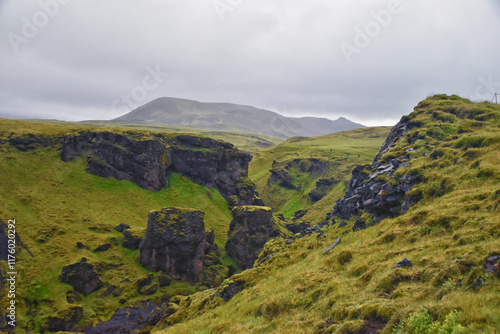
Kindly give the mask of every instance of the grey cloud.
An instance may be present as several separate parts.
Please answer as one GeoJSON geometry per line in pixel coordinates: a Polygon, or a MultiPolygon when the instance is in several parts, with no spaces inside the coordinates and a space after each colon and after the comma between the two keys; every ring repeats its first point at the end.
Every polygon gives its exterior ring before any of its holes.
{"type": "Polygon", "coordinates": [[[313,115],[334,118],[342,116],[370,124],[394,123],[404,114],[409,113],[417,102],[432,93],[455,93],[475,99],[479,90],[485,98],[490,89],[477,89],[482,84],[479,78],[491,76],[500,82],[500,71],[497,63],[500,47],[495,41],[500,27],[498,19],[499,6],[496,1],[471,2],[466,0],[420,1],[400,0],[400,11],[362,48],[347,61],[340,47],[343,42],[353,45],[357,27],[362,30],[375,20],[374,13],[388,10],[391,0],[330,1],[320,0],[307,1],[291,0],[285,1],[243,0],[221,16],[212,6],[216,1],[148,1],[112,0],[103,2],[94,0],[72,1],[60,6],[58,13],[15,53],[8,39],[8,33],[21,34],[24,16],[30,20],[41,9],[40,4],[57,0],[41,0],[37,3],[9,0],[0,5],[0,97],[4,103],[0,107],[0,116],[54,118],[77,120],[96,118],[112,118],[128,111],[128,107],[113,108],[113,102],[142,84],[147,67],[159,67],[170,74],[139,102],[144,103],[162,95],[209,101],[241,103],[286,112],[294,116],[313,115]]]}

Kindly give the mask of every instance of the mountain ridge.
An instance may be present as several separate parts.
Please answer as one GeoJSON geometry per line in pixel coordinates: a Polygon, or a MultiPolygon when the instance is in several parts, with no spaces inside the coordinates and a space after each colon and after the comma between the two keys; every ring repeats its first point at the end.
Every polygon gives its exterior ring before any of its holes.
{"type": "Polygon", "coordinates": [[[250,106],[230,103],[202,102],[192,100],[168,97],[163,97],[154,100],[132,111],[113,120],[118,121],[141,124],[159,124],[194,127],[204,129],[253,133],[277,138],[286,139],[296,136],[305,137],[324,135],[331,133],[345,131],[365,127],[361,124],[355,123],[343,117],[334,121],[326,118],[310,117],[287,117],[275,112],[250,106]]]}

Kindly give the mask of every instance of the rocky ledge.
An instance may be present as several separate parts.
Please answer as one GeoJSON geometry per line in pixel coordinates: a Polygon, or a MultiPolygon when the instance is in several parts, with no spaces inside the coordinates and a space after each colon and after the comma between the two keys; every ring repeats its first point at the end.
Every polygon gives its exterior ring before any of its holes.
{"type": "Polygon", "coordinates": [[[172,276],[173,278],[194,281],[198,280],[202,270],[206,238],[205,226],[203,221],[204,213],[195,209],[173,208],[163,208],[165,209],[150,212],[146,234],[140,246],[140,262],[143,267],[152,271],[161,271],[172,276]]]}
{"type": "Polygon", "coordinates": [[[400,156],[392,157],[392,149],[398,141],[406,138],[408,131],[414,126],[408,117],[403,117],[399,123],[395,125],[376,156],[372,165],[358,166],[353,170],[348,189],[344,197],[337,201],[332,214],[343,219],[351,219],[359,217],[364,212],[373,215],[375,221],[388,217],[394,217],[406,212],[415,200],[407,196],[408,191],[416,184],[423,181],[419,175],[410,170],[401,177],[396,177],[396,171],[410,166],[412,148],[410,147],[400,156]]]}
{"type": "Polygon", "coordinates": [[[253,157],[249,154],[234,148],[232,144],[204,137],[192,135],[169,135],[153,134],[145,135],[133,132],[120,134],[111,132],[82,132],[77,135],[67,135],[62,139],[61,154],[62,161],[67,162],[81,156],[86,156],[88,165],[87,171],[92,174],[103,177],[113,177],[119,180],[128,180],[147,190],[158,191],[167,185],[167,177],[169,173],[178,173],[205,187],[217,189],[231,205],[262,205],[262,201],[258,198],[253,184],[248,177],[248,164],[253,157]]]}
{"type": "Polygon", "coordinates": [[[257,259],[265,244],[271,238],[279,235],[279,230],[274,221],[271,208],[260,206],[243,206],[235,207],[232,211],[233,219],[230,224],[228,235],[228,240],[225,247],[227,253],[238,265],[242,269],[252,268],[254,263],[257,259]]]}

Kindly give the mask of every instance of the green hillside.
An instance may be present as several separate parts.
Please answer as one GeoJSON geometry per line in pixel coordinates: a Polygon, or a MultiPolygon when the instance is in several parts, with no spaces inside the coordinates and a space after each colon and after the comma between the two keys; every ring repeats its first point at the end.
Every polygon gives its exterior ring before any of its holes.
{"type": "MultiPolygon", "coordinates": [[[[489,103],[474,103],[456,96],[436,95],[419,103],[411,114],[402,118],[402,133],[377,156],[381,164],[398,164],[397,170],[371,164],[385,139],[395,135],[389,128],[366,128],[314,138],[295,137],[272,148],[256,151],[248,171],[266,205],[290,220],[297,210],[308,210],[298,221],[323,222],[347,189],[353,168],[358,165],[364,182],[375,180],[384,185],[375,195],[385,196],[384,189],[396,188],[409,179],[416,180],[397,205],[398,211],[407,200],[412,205],[405,213],[378,221],[370,211],[361,211],[341,227],[337,216],[334,223],[291,237],[279,237],[267,242],[253,268],[236,274],[210,289],[209,272],[197,282],[174,281],[148,295],[140,294],[139,282],[152,275],[159,282],[160,273],[151,273],[138,263],[139,252],[121,246],[123,235],[114,228],[120,224],[130,225],[132,234],[141,235],[146,227],[149,211],[167,207],[202,209],[206,228],[213,228],[225,267],[235,263],[225,255],[224,248],[232,216],[228,203],[217,190],[200,186],[182,175],[182,169],[168,174],[167,186],[156,192],[146,190],[129,181],[100,177],[87,173],[88,161],[84,155],[69,162],[62,162],[60,149],[64,135],[104,131],[141,140],[160,135],[177,139],[178,133],[151,132],[145,129],[110,127],[97,124],[60,124],[0,119],[0,218],[4,223],[14,218],[19,239],[16,268],[19,274],[16,289],[18,324],[17,332],[47,333],[49,317],[62,316],[77,306],[84,310],[77,327],[108,321],[116,310],[149,300],[159,306],[163,316],[151,333],[351,333],[355,334],[372,333],[495,333],[500,326],[500,261],[486,265],[485,260],[500,253],[500,106],[489,103]],[[105,285],[86,297],[60,281],[62,267],[79,262],[83,257],[93,264],[105,285]],[[111,247],[102,253],[94,251],[107,243],[111,247]],[[352,227],[364,223],[366,228],[358,230],[352,227]]],[[[201,158],[212,150],[182,146],[182,152],[192,150],[201,158]]],[[[6,264],[3,260],[0,266],[0,290],[5,288],[6,264]]],[[[245,135],[243,141],[255,150],[255,141],[245,135]]],[[[132,152],[113,142],[115,152],[132,152]]],[[[234,150],[234,157],[244,157],[244,153],[234,150]]],[[[0,302],[3,307],[9,299],[4,295],[0,302]]],[[[227,144],[220,152],[233,151],[227,144]]]]}
{"type": "Polygon", "coordinates": [[[336,200],[343,196],[344,190],[351,176],[351,170],[357,165],[370,163],[389,133],[391,128],[385,127],[364,128],[317,137],[298,137],[292,138],[272,148],[256,152],[249,168],[249,176],[256,185],[259,194],[266,204],[287,218],[293,218],[296,211],[305,209],[309,210],[302,220],[318,223],[324,220],[326,212],[331,210],[336,200]],[[280,180],[272,179],[271,168],[280,174],[280,180]],[[282,181],[287,178],[289,185],[282,181]]]}
{"type": "MultiPolygon", "coordinates": [[[[74,288],[60,282],[61,269],[69,264],[77,263],[83,256],[102,270],[102,279],[114,293],[103,296],[107,287],[82,299],[85,314],[80,324],[95,324],[97,320],[106,320],[126,301],[127,305],[145,299],[160,302],[165,295],[190,294],[203,286],[202,282],[197,286],[179,281],[160,289],[154,294],[146,297],[138,294],[136,282],[150,273],[138,264],[138,252],[120,246],[123,235],[114,229],[119,224],[131,225],[133,233],[144,233],[150,211],[169,206],[195,208],[205,212],[205,227],[215,229],[216,242],[223,253],[231,215],[227,202],[216,190],[205,188],[177,174],[170,174],[168,181],[169,186],[157,192],[147,191],[130,182],[98,177],[86,172],[86,160],[82,157],[66,164],[61,159],[59,150],[55,147],[37,148],[23,152],[9,145],[2,145],[0,149],[0,216],[5,223],[10,219],[16,219],[17,232],[33,256],[29,255],[26,250],[19,248],[17,267],[20,276],[17,287],[18,313],[30,316],[19,316],[19,328],[32,328],[36,333],[47,327],[47,318],[65,307],[67,295],[74,288]],[[112,244],[107,252],[93,252],[96,248],[105,244],[112,244]],[[81,242],[87,249],[77,248],[77,242],[81,242]]],[[[0,124],[0,141],[5,142],[13,134],[43,135],[50,139],[65,133],[70,133],[88,129],[49,124],[7,120],[1,119],[0,124]]],[[[231,259],[226,259],[226,264],[232,264],[231,259]]]]}
{"type": "Polygon", "coordinates": [[[397,177],[418,174],[424,182],[418,184],[408,193],[417,203],[399,217],[384,220],[361,231],[353,232],[351,221],[346,227],[331,226],[323,228],[324,236],[314,234],[288,242],[280,237],[268,243],[255,267],[234,276],[217,289],[205,291],[182,299],[179,311],[165,320],[153,333],[413,333],[496,333],[500,325],[500,278],[483,267],[485,259],[500,252],[500,171],[500,106],[487,103],[476,103],[454,96],[437,95],[421,102],[407,120],[412,126],[395,146],[384,152],[382,159],[390,160],[408,152],[411,158],[408,166],[388,182],[398,182],[397,177]],[[225,301],[219,295],[240,286],[231,300],[225,301]],[[405,257],[412,262],[412,267],[396,267],[405,257]],[[323,252],[339,238],[341,242],[328,253],[323,252]]]}

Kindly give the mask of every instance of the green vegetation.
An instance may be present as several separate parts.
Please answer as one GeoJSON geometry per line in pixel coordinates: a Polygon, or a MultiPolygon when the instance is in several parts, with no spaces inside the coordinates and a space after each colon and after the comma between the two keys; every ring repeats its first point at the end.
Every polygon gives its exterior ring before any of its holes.
{"type": "Polygon", "coordinates": [[[331,210],[336,200],[342,197],[350,179],[352,169],[356,166],[370,163],[389,133],[391,128],[385,127],[365,128],[318,137],[294,137],[273,148],[256,152],[249,168],[249,176],[256,185],[257,190],[265,203],[273,208],[277,213],[281,213],[287,218],[293,218],[295,211],[307,208],[309,212],[303,217],[304,220],[316,223],[323,221],[327,212],[331,210]],[[295,188],[284,187],[277,181],[270,183],[271,174],[270,169],[276,170],[284,178],[288,178],[295,188]],[[325,186],[317,186],[318,181],[325,186]]]}
{"type": "Polygon", "coordinates": [[[420,201],[398,218],[386,219],[364,230],[352,233],[352,221],[344,228],[333,226],[323,228],[324,237],[313,235],[288,243],[281,237],[268,242],[259,258],[271,258],[258,266],[231,277],[232,282],[245,282],[245,289],[226,302],[217,296],[216,290],[209,290],[190,296],[189,301],[181,301],[178,312],[152,333],[360,333],[379,330],[384,333],[494,333],[500,326],[499,277],[486,273],[482,265],[487,257],[498,253],[500,248],[500,174],[497,169],[500,164],[500,106],[487,103],[474,103],[458,97],[434,96],[420,103],[410,117],[408,140],[400,140],[384,158],[401,156],[412,147],[410,166],[398,173],[418,176],[427,181],[416,185],[408,195],[420,201]],[[430,130],[451,122],[456,128],[437,136],[430,130]],[[395,268],[396,263],[407,257],[414,266],[395,268]],[[339,236],[342,242],[329,252],[322,254],[339,236]],[[469,138],[484,138],[481,143],[463,140],[469,138]],[[472,146],[459,143],[474,142],[472,146]],[[432,156],[434,150],[441,152],[432,156]]]}
{"type": "MultiPolygon", "coordinates": [[[[347,226],[324,226],[319,233],[292,240],[280,237],[267,242],[257,261],[258,265],[222,281],[224,267],[203,272],[204,280],[221,279],[221,286],[213,289],[176,281],[148,296],[138,295],[136,282],[150,274],[137,263],[138,252],[120,247],[121,234],[112,229],[121,222],[140,230],[145,227],[149,211],[167,206],[189,207],[204,211],[206,226],[215,228],[217,243],[222,249],[231,217],[226,202],[216,191],[202,187],[175,173],[169,176],[169,187],[155,193],[144,190],[129,182],[100,178],[86,173],[84,158],[67,163],[61,161],[56,148],[40,148],[23,152],[4,144],[1,149],[0,173],[3,177],[0,185],[1,217],[15,218],[23,241],[33,254],[33,258],[24,250],[20,249],[18,269],[22,276],[19,285],[20,313],[20,326],[38,333],[53,314],[63,315],[68,308],[67,295],[73,288],[59,282],[62,267],[84,257],[103,273],[102,280],[106,286],[79,301],[84,310],[83,325],[109,319],[115,309],[147,299],[159,302],[165,295],[172,296],[169,307],[176,312],[162,320],[152,333],[366,333],[494,333],[500,326],[500,278],[482,268],[485,258],[500,254],[500,106],[488,103],[474,103],[456,96],[435,95],[421,102],[405,120],[409,121],[405,138],[386,150],[381,159],[386,162],[405,155],[410,164],[397,170],[394,177],[380,176],[378,181],[395,185],[405,176],[417,176],[420,181],[406,195],[414,202],[407,212],[398,217],[383,220],[363,230],[352,232],[353,221],[347,220],[347,226]],[[109,251],[95,254],[92,250],[105,243],[113,244],[109,251]],[[227,302],[219,296],[233,289],[235,294],[227,302]],[[411,267],[396,267],[405,257],[412,262],[411,267]],[[322,253],[339,238],[341,242],[328,252],[322,253]],[[91,250],[75,247],[80,241],[91,250]],[[117,286],[107,296],[110,286],[117,286]]],[[[343,193],[354,165],[369,164],[389,132],[389,128],[368,128],[314,138],[293,138],[271,149],[258,151],[248,170],[267,206],[290,218],[297,209],[308,209],[305,221],[320,222],[343,193]],[[313,204],[310,194],[314,190],[324,197],[313,204]],[[281,176],[269,185],[270,169],[281,176]]],[[[0,140],[6,141],[11,132],[30,134],[58,135],[70,131],[66,126],[0,120],[0,140]]],[[[359,218],[369,224],[375,218],[366,212],[359,218]]]]}
{"type": "MultiPolygon", "coordinates": [[[[113,228],[122,223],[132,226],[131,233],[137,233],[145,229],[150,211],[169,206],[176,206],[199,209],[205,212],[205,227],[215,229],[216,242],[223,253],[231,215],[227,202],[216,190],[203,187],[178,174],[169,174],[167,187],[158,192],[147,191],[128,181],[120,181],[93,176],[85,172],[86,161],[83,157],[66,164],[60,159],[58,149],[54,147],[36,149],[23,152],[4,144],[0,149],[0,203],[0,215],[5,222],[9,219],[16,219],[18,234],[34,256],[19,248],[17,269],[20,274],[17,288],[18,314],[23,315],[29,312],[29,316],[19,316],[19,328],[32,328],[36,333],[47,326],[47,318],[65,308],[67,295],[73,288],[60,282],[61,269],[65,266],[78,262],[84,257],[97,268],[105,287],[82,299],[81,305],[85,308],[82,324],[91,324],[107,319],[119,308],[147,299],[159,301],[166,295],[188,294],[198,291],[196,287],[184,282],[175,282],[171,285],[160,289],[151,296],[138,295],[136,281],[149,273],[138,264],[138,251],[132,251],[121,246],[122,235],[113,228]],[[93,252],[98,246],[111,243],[111,248],[104,252],[93,252]],[[78,241],[89,249],[75,247],[78,241]]],[[[57,137],[73,130],[65,126],[5,120],[0,120],[0,140],[5,140],[13,132],[57,137]]]]}

